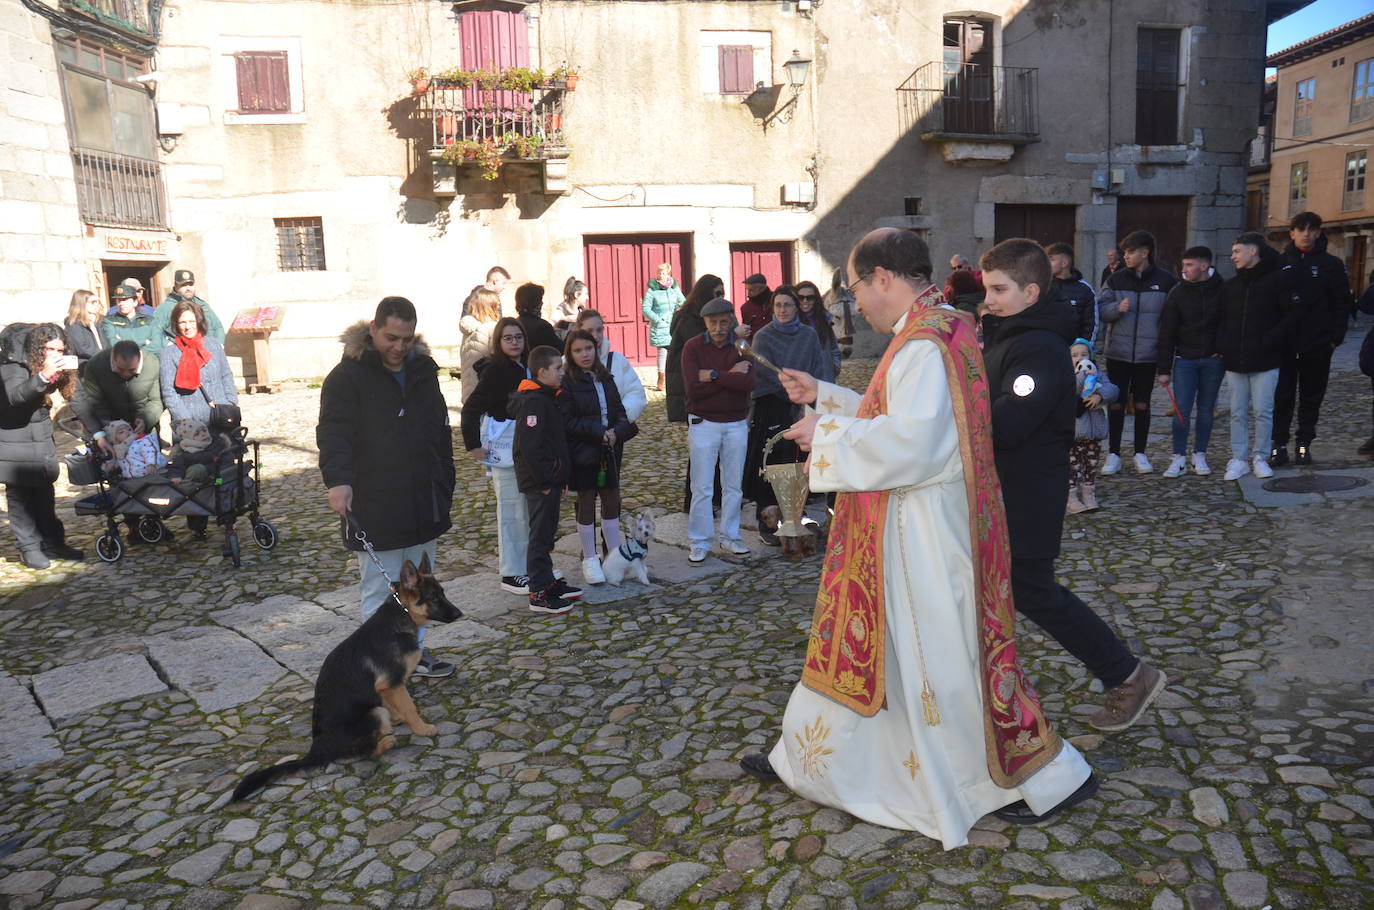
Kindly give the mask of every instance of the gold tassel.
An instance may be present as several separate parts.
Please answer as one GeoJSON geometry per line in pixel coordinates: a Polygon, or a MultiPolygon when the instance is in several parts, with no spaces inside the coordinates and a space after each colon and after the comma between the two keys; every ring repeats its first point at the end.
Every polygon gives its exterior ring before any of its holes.
{"type": "Polygon", "coordinates": [[[929,685],[928,680],[923,680],[923,686],[921,697],[923,705],[926,724],[929,726],[935,726],[939,725],[941,718],[934,694],[929,685]]]}

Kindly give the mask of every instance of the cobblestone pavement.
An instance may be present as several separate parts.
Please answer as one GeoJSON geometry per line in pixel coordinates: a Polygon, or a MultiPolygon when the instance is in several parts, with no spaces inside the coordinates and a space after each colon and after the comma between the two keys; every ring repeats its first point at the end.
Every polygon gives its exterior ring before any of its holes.
{"type": "MultiPolygon", "coordinates": [[[[560,617],[535,616],[494,588],[492,499],[476,465],[461,459],[454,527],[438,551],[449,592],[469,617],[434,634],[433,647],[460,667],[455,678],[413,685],[420,711],[440,728],[433,738],[404,735],[383,761],[356,761],[280,782],[246,805],[228,805],[229,789],[246,770],[305,750],[314,666],[355,620],[354,569],[339,546],[315,468],[313,430],[318,390],[301,387],[243,400],[247,424],[264,444],[264,512],[282,531],[276,550],[249,548],[238,571],[178,525],[176,542],[139,548],[115,566],[89,560],[40,574],[23,569],[5,532],[0,558],[0,901],[11,907],[431,907],[633,908],[642,907],[1356,908],[1374,906],[1374,670],[1367,612],[1374,584],[1374,497],[1316,497],[1306,505],[1269,506],[1219,478],[1122,475],[1102,480],[1103,512],[1069,521],[1060,573],[1140,651],[1168,672],[1173,685],[1134,729],[1103,737],[1081,720],[1101,697],[1083,670],[1035,630],[1022,630],[1022,653],[1050,715],[1103,775],[1100,795],[1042,828],[1015,829],[985,818],[965,848],[945,853],[929,838],[878,828],[739,776],[736,758],[771,744],[803,654],[819,562],[760,555],[688,569],[679,548],[660,542],[650,553],[656,588],[597,591],[599,602],[560,617]]],[[[658,510],[661,539],[679,531],[684,430],[666,425],[657,399],[627,460],[626,504],[658,510]]],[[[1372,467],[1353,451],[1369,432],[1369,380],[1353,372],[1348,349],[1339,357],[1316,450],[1321,471],[1372,467]]],[[[68,517],[71,540],[89,551],[99,523],[68,517]]],[[[1166,423],[1157,420],[1152,455],[1162,469],[1166,423]]],[[[851,385],[863,382],[872,363],[847,366],[851,385]]],[[[1226,450],[1223,414],[1213,461],[1226,450]]],[[[64,517],[74,496],[60,484],[64,517]]]]}

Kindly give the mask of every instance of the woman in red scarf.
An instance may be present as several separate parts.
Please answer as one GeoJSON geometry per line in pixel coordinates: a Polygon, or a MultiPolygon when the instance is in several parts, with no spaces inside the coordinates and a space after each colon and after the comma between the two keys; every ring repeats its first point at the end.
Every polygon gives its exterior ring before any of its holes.
{"type": "MultiPolygon", "coordinates": [[[[163,404],[170,413],[173,427],[182,419],[191,418],[210,423],[211,404],[237,404],[237,394],[231,369],[222,344],[206,335],[207,324],[201,307],[192,301],[183,300],[174,305],[169,323],[176,334],[160,355],[160,381],[163,404]]],[[[205,536],[205,518],[188,517],[188,525],[198,539],[205,536]]]]}

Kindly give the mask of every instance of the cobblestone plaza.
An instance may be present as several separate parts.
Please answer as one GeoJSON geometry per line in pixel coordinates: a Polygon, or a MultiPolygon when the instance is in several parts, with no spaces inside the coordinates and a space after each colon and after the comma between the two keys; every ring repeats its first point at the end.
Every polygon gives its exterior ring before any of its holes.
{"type": "MultiPolygon", "coordinates": [[[[686,431],[664,422],[662,395],[654,396],[626,460],[626,507],[657,512],[659,541],[649,551],[655,587],[598,588],[568,616],[537,616],[496,587],[493,498],[478,466],[460,455],[453,530],[439,542],[439,573],[465,620],[431,632],[430,646],[459,667],[454,678],[411,685],[434,738],[407,735],[380,761],[354,761],[278,782],[248,804],[229,804],[230,790],[247,770],[306,750],[314,675],[325,653],[356,624],[356,568],[342,549],[315,465],[316,388],[243,398],[246,425],[262,445],[264,513],[282,533],[272,552],[247,544],[240,570],[175,523],[176,542],[138,548],[114,565],[95,560],[96,520],[71,516],[76,491],[59,482],[59,513],[88,560],[36,574],[21,567],[7,535],[0,556],[0,902],[9,907],[290,909],[295,907],[712,908],[1358,908],[1374,906],[1374,638],[1367,615],[1374,596],[1374,500],[1367,486],[1336,494],[1277,494],[1211,477],[1124,474],[1101,481],[1102,512],[1068,520],[1059,574],[1171,680],[1169,688],[1133,729],[1103,736],[1082,721],[1102,699],[1084,669],[1033,628],[1021,628],[1021,655],[1051,718],[1103,777],[1099,795],[1042,827],[1017,829],[986,817],[964,848],[944,853],[932,839],[869,825],[742,776],[737,759],[772,743],[803,655],[820,560],[785,560],[747,536],[756,554],[687,566],[680,514],[686,431]]],[[[1338,355],[1318,439],[1315,471],[1374,480],[1374,465],[1353,453],[1368,433],[1370,383],[1353,366],[1367,317],[1338,355]]],[[[844,381],[861,388],[873,363],[847,363],[844,381]]],[[[1155,419],[1151,455],[1164,454],[1166,423],[1155,419]]],[[[577,551],[563,543],[559,564],[572,575],[577,551]]]]}

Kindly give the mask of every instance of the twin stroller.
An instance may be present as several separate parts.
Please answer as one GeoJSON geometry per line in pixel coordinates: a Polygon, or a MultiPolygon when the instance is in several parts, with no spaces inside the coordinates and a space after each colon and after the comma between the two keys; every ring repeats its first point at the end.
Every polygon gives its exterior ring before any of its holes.
{"type": "Polygon", "coordinates": [[[241,566],[240,542],[235,526],[237,519],[249,514],[254,541],[263,550],[271,550],[279,540],[275,525],[259,516],[259,443],[248,439],[244,427],[235,427],[228,433],[232,445],[212,461],[203,480],[184,479],[177,484],[157,473],[139,477],[106,477],[94,438],[87,436],[78,421],[62,422],[62,428],[81,439],[83,444],[65,458],[71,484],[96,486],[96,493],[78,500],[74,506],[77,515],[106,517],[106,530],[96,539],[96,552],[103,561],[114,563],[122,557],[125,546],[119,535],[118,518],[128,518],[132,532],[148,543],[158,543],[166,534],[165,520],[175,516],[213,518],[224,532],[223,554],[231,559],[235,567],[241,566]]]}

